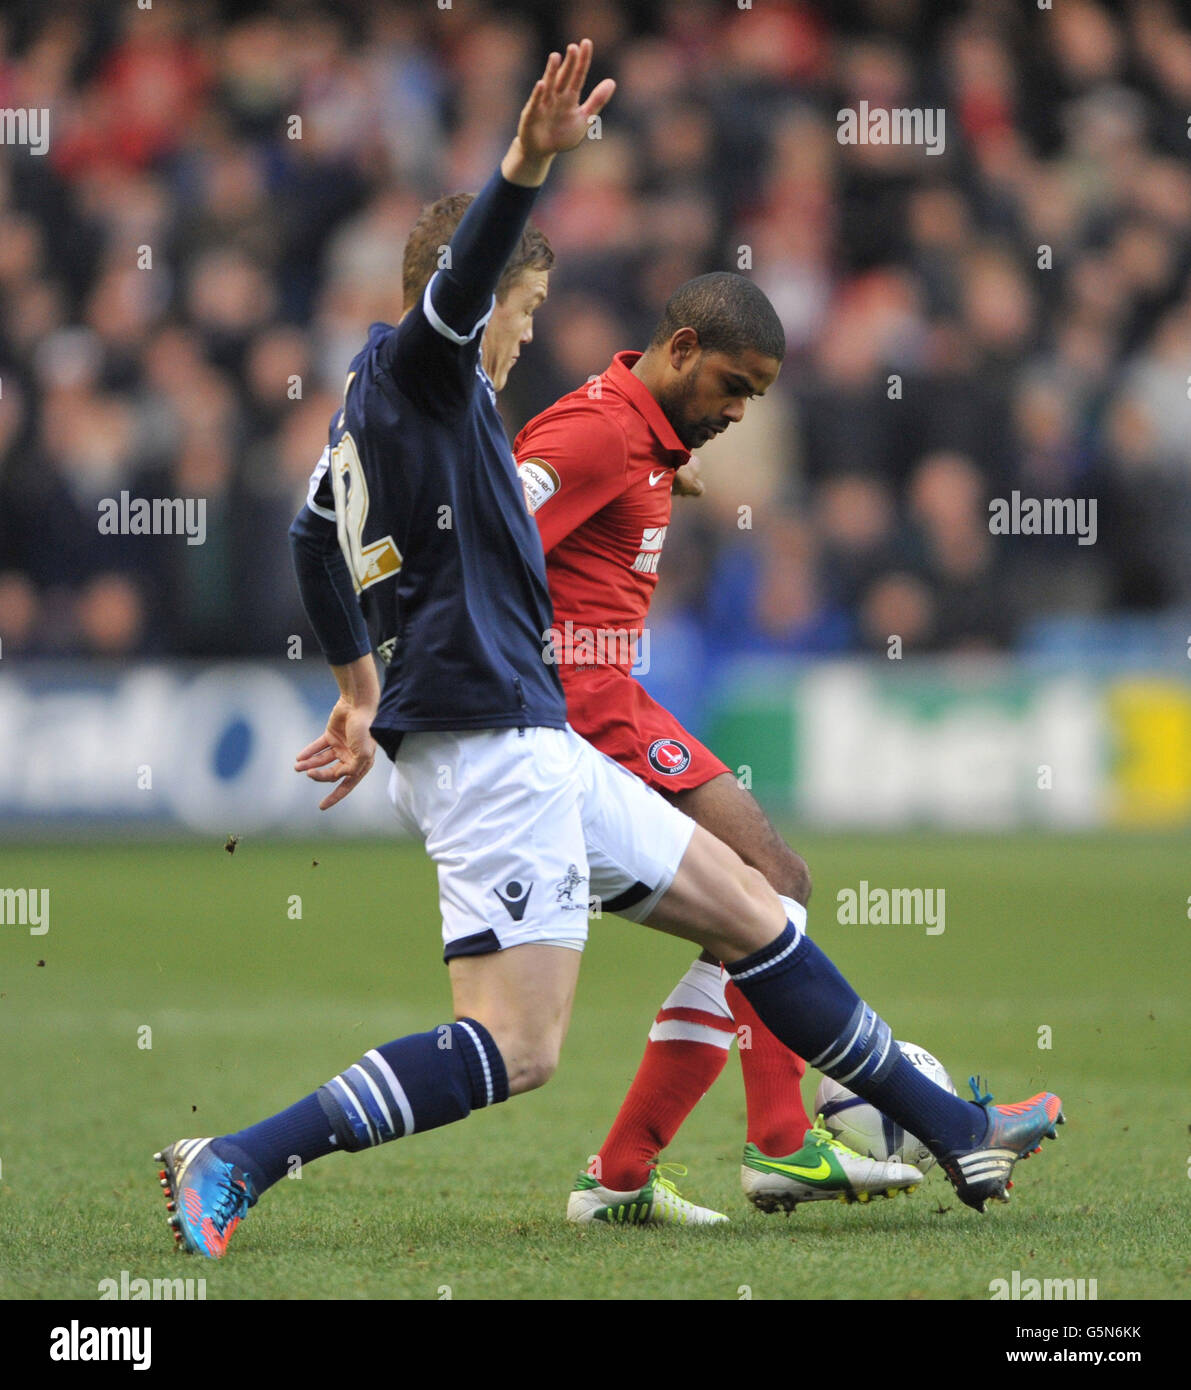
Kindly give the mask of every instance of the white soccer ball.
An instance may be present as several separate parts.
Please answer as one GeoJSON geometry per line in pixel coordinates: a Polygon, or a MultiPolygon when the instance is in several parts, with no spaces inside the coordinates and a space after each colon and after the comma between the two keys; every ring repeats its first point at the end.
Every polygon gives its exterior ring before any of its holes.
{"type": "MultiPolygon", "coordinates": [[[[834,1080],[824,1076],[816,1092],[815,1115],[822,1114],[824,1124],[828,1131],[856,1152],[880,1161],[894,1160],[916,1166],[925,1173],[935,1164],[934,1156],[919,1140],[867,1102],[834,1080]]],[[[947,1071],[933,1055],[915,1044],[900,1041],[898,1045],[906,1059],[932,1081],[953,1095],[958,1094],[947,1071]]]]}

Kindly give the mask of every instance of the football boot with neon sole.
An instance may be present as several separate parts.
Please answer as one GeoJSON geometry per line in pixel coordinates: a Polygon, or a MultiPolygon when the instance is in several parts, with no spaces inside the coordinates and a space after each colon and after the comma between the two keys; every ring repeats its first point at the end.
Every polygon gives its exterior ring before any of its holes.
{"type": "MultiPolygon", "coordinates": [[[[581,1224],[600,1222],[615,1224],[692,1225],[728,1223],[727,1215],[694,1204],[680,1194],[671,1181],[655,1168],[644,1186],[637,1190],[622,1192],[605,1188],[590,1174],[580,1173],[568,1200],[567,1220],[581,1224]]],[[[676,1165],[665,1165],[666,1169],[682,1177],[686,1170],[676,1165]]]]}
{"type": "Polygon", "coordinates": [[[741,1170],[741,1183],[746,1196],[761,1212],[792,1211],[802,1202],[829,1200],[866,1203],[874,1197],[891,1198],[901,1191],[911,1194],[924,1178],[918,1167],[891,1160],[882,1162],[856,1153],[824,1128],[820,1116],[797,1152],[781,1158],[768,1157],[752,1142],[745,1145],[741,1170]]]}
{"type": "Polygon", "coordinates": [[[217,1157],[211,1149],[212,1138],[178,1140],[153,1156],[161,1166],[159,1174],[176,1248],[211,1258],[221,1258],[234,1231],[257,1199],[249,1176],[235,1165],[217,1157]]]}
{"type": "Polygon", "coordinates": [[[1043,1138],[1057,1139],[1056,1126],[1066,1122],[1060,1097],[1048,1092],[1039,1093],[1025,1101],[1008,1105],[994,1105],[991,1094],[983,1094],[976,1078],[969,1078],[976,1102],[986,1110],[989,1120],[988,1130],[978,1147],[941,1157],[939,1163],[965,1204],[982,1213],[987,1199],[1009,1201],[1010,1178],[1015,1162],[1040,1151],[1043,1138]]]}

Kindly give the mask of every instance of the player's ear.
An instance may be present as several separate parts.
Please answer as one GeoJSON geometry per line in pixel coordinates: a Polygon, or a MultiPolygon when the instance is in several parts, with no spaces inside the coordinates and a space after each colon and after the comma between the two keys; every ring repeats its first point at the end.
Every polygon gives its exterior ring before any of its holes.
{"type": "Polygon", "coordinates": [[[697,331],[690,327],[684,327],[674,333],[669,342],[669,359],[671,367],[677,372],[681,373],[689,368],[697,357],[701,349],[697,331]]]}

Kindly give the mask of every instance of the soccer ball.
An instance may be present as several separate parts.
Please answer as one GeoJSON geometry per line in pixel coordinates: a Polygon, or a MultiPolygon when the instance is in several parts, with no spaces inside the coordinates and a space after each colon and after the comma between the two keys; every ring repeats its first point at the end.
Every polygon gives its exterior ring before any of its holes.
{"type": "MultiPolygon", "coordinates": [[[[920,1141],[870,1104],[830,1078],[824,1076],[816,1092],[815,1115],[822,1114],[825,1127],[838,1139],[859,1153],[881,1161],[894,1160],[916,1166],[925,1173],[936,1163],[934,1157],[920,1141]]],[[[908,1061],[933,1082],[954,1095],[956,1090],[946,1069],[933,1055],[915,1044],[899,1042],[898,1046],[908,1061]]]]}

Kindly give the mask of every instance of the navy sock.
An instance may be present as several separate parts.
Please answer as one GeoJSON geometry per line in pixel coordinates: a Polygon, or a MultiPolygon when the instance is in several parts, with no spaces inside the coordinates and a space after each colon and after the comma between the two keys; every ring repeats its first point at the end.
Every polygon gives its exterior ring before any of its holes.
{"type": "Polygon", "coordinates": [[[408,1036],[376,1048],[316,1091],[279,1114],[252,1127],[217,1139],[212,1149],[219,1157],[238,1163],[251,1177],[256,1196],[292,1170],[295,1156],[305,1163],[340,1148],[352,1153],[414,1132],[440,1127],[466,1117],[471,1111],[508,1098],[507,1076],[501,1055],[487,1030],[475,1020],[462,1020],[425,1034],[408,1036]]]}
{"type": "Polygon", "coordinates": [[[986,1111],[937,1087],[901,1055],[888,1024],[863,1002],[826,955],[807,937],[789,922],[784,933],[767,947],[725,968],[775,1037],[816,1067],[870,1102],[919,1139],[938,1157],[973,1147],[988,1131],[986,1111]]]}
{"type": "Polygon", "coordinates": [[[274,1116],[238,1132],[217,1139],[211,1148],[218,1157],[235,1163],[248,1173],[257,1197],[267,1188],[291,1172],[300,1172],[300,1164],[311,1161],[335,1150],[337,1143],[316,1094],[311,1094],[274,1116]]]}

